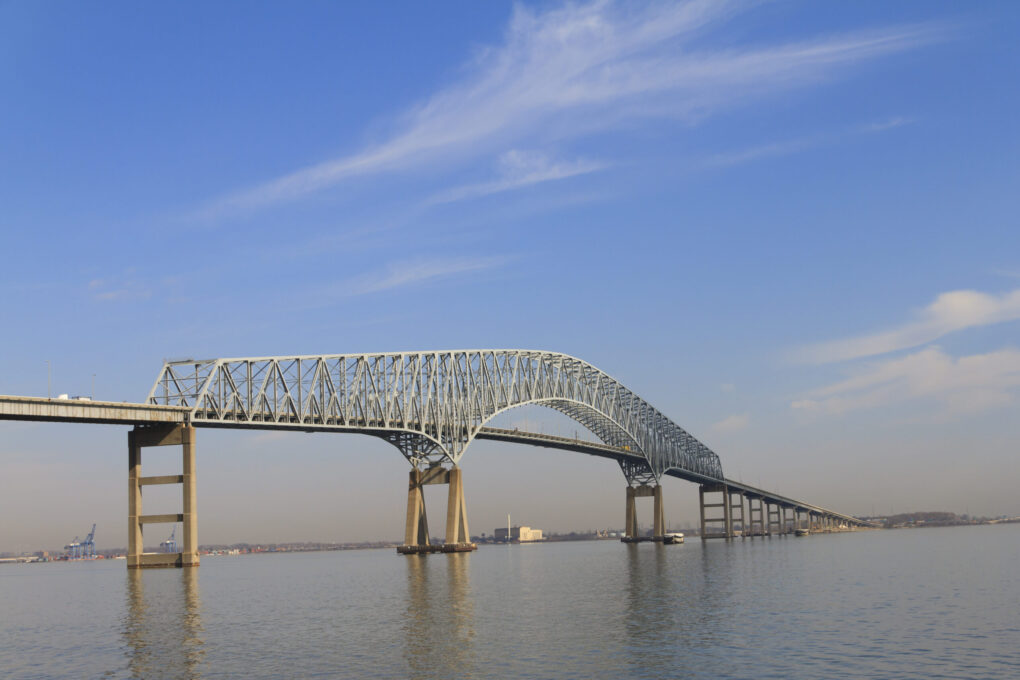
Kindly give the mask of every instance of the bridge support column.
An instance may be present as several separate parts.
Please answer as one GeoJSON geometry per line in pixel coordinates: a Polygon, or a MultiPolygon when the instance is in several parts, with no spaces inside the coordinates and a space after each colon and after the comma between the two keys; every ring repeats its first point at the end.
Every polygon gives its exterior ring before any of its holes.
{"type": "Polygon", "coordinates": [[[446,532],[444,550],[449,551],[474,550],[477,546],[471,542],[467,520],[461,471],[460,467],[453,467],[448,474],[448,498],[446,532]]]}
{"type": "Polygon", "coordinates": [[[736,530],[734,527],[735,522],[738,518],[734,516],[733,509],[739,509],[739,518],[741,537],[746,537],[748,529],[745,516],[744,507],[744,496],[743,492],[734,492],[728,489],[727,494],[727,503],[730,509],[730,516],[728,537],[732,538],[736,536],[736,530]],[[732,501],[734,494],[738,501],[734,504],[732,501]]]}
{"type": "Polygon", "coordinates": [[[428,547],[430,542],[422,483],[422,471],[414,467],[410,472],[409,478],[404,547],[428,547]]]}
{"type": "Polygon", "coordinates": [[[195,429],[189,425],[171,425],[167,426],[137,426],[128,433],[129,464],[128,483],[128,546],[127,565],[128,569],[170,567],[199,567],[197,528],[197,510],[195,444],[195,429]],[[142,448],[169,445],[180,445],[182,449],[182,475],[141,477],[142,448]],[[182,484],[182,514],[143,515],[142,486],[159,484],[182,484]],[[178,553],[145,553],[143,544],[144,536],[143,526],[147,524],[183,522],[182,551],[178,553]]]}
{"type": "Polygon", "coordinates": [[[748,525],[745,529],[744,536],[766,536],[765,519],[766,521],[764,500],[760,497],[747,496],[748,514],[748,525]]]}
{"type": "Polygon", "coordinates": [[[699,536],[703,541],[706,537],[707,533],[706,528],[706,515],[705,492],[705,485],[699,485],[699,495],[700,525],[699,536]]]}
{"type": "Polygon", "coordinates": [[[723,499],[725,528],[724,535],[727,540],[732,539],[734,535],[731,491],[729,487],[723,486],[723,499]]]}
{"type": "Polygon", "coordinates": [[[650,540],[662,541],[665,530],[664,512],[662,490],[662,486],[658,484],[654,485],[643,484],[636,486],[626,486],[625,534],[621,542],[636,542],[650,539],[639,535],[636,504],[636,499],[640,497],[653,497],[653,534],[650,540]]]}
{"type": "Polygon", "coordinates": [[[636,510],[636,498],[634,487],[627,485],[626,490],[625,529],[625,539],[636,539],[638,531],[637,527],[636,510]]]}
{"type": "Polygon", "coordinates": [[[700,535],[702,540],[714,538],[729,538],[731,528],[728,492],[726,485],[699,485],[700,516],[701,522],[700,535]],[[721,494],[720,502],[716,503],[706,502],[706,495],[715,493],[721,494]],[[722,516],[709,516],[708,508],[722,508],[722,516]],[[721,530],[713,530],[712,524],[721,524],[721,530]]]}
{"type": "Polygon", "coordinates": [[[460,552],[476,550],[478,546],[470,541],[463,490],[462,474],[459,466],[448,470],[438,466],[434,466],[423,470],[414,467],[409,474],[408,496],[404,544],[397,548],[397,552],[403,554],[414,554],[438,552],[460,552]],[[423,487],[430,484],[448,484],[448,493],[446,535],[443,545],[439,546],[432,545],[430,541],[423,487]]]}
{"type": "Polygon", "coordinates": [[[665,526],[663,500],[663,489],[661,485],[654,486],[653,507],[654,516],[653,523],[653,538],[656,540],[662,540],[665,533],[665,526]]]}
{"type": "Polygon", "coordinates": [[[778,535],[783,533],[783,527],[781,517],[780,506],[773,503],[769,503],[766,505],[767,511],[767,535],[771,537],[774,534],[778,535]]]}

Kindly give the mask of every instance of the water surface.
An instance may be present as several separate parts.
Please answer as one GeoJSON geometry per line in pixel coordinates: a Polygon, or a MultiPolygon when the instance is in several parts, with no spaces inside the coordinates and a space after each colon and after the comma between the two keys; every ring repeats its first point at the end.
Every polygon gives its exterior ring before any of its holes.
{"type": "Polygon", "coordinates": [[[477,553],[404,557],[387,550],[203,558],[200,569],[127,571],[123,560],[0,566],[0,678],[280,678],[744,678],[1020,678],[1020,524],[719,541],[702,544],[696,539],[680,546],[624,545],[613,541],[482,547],[477,553]]]}

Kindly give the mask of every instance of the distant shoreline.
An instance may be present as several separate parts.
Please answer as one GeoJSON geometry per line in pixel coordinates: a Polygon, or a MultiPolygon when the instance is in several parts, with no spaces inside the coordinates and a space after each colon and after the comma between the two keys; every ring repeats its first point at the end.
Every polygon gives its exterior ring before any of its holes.
{"type": "MultiPolygon", "coordinates": [[[[395,549],[401,544],[397,542],[368,541],[352,543],[318,543],[314,542],[290,543],[264,543],[255,544],[245,543],[201,545],[198,553],[204,557],[264,554],[315,552],[335,552],[357,550],[395,549]]],[[[864,518],[882,523],[884,529],[909,529],[966,526],[982,526],[1006,524],[1020,524],[1020,516],[1016,517],[968,519],[954,518],[900,520],[904,516],[933,515],[943,513],[914,513],[910,515],[899,515],[888,517],[864,518]]],[[[43,549],[19,554],[9,552],[0,554],[0,564],[56,562],[65,561],[94,561],[90,560],[65,560],[62,554],[51,554],[43,549]]],[[[610,541],[619,540],[620,532],[610,532],[615,535],[577,534],[556,534],[546,536],[543,540],[525,542],[529,544],[555,543],[581,541],[610,541]]],[[[97,550],[97,559],[118,559],[126,556],[126,548],[97,550]]],[[[480,545],[506,545],[504,541],[495,541],[485,537],[472,537],[480,545]]],[[[699,535],[698,529],[684,529],[692,538],[699,535]]]]}

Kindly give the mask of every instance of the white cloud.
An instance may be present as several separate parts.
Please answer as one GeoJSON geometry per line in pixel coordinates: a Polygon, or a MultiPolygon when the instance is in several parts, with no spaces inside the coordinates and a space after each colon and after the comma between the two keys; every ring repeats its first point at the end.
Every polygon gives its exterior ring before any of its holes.
{"type": "Polygon", "coordinates": [[[818,145],[824,142],[824,138],[817,136],[811,136],[798,139],[794,139],[760,145],[738,151],[719,153],[708,158],[707,165],[717,167],[727,167],[746,163],[769,157],[789,155],[818,145]]]}
{"type": "Polygon", "coordinates": [[[463,79],[442,89],[406,114],[389,139],[361,151],[307,167],[217,201],[203,212],[208,217],[290,200],[330,187],[352,177],[444,161],[469,160],[507,148],[523,138],[567,138],[608,128],[628,120],[655,115],[696,119],[755,96],[764,95],[827,78],[837,68],[914,47],[933,38],[934,30],[921,26],[885,28],[778,45],[720,49],[700,48],[694,41],[704,31],[724,22],[747,4],[708,0],[640,5],[599,1],[538,11],[517,5],[501,45],[483,50],[466,68],[463,79]]]}
{"type": "Polygon", "coordinates": [[[711,425],[711,429],[717,432],[731,432],[745,429],[749,424],[749,414],[735,414],[711,425]]]}
{"type": "Polygon", "coordinates": [[[143,300],[151,297],[152,291],[144,284],[127,275],[105,279],[91,279],[86,287],[93,299],[101,302],[132,300],[143,300]]]}
{"type": "Polygon", "coordinates": [[[941,294],[929,305],[918,313],[914,320],[890,330],[872,334],[807,346],[794,352],[792,358],[797,361],[812,363],[828,363],[882,354],[918,346],[935,340],[949,333],[965,329],[1020,319],[1020,289],[997,296],[969,290],[953,291],[941,294]]]}
{"type": "Polygon", "coordinates": [[[876,408],[916,400],[934,401],[951,413],[972,412],[1015,402],[1020,384],[1020,349],[1006,348],[990,353],[953,358],[937,347],[930,347],[904,357],[872,363],[850,378],[811,392],[806,399],[795,401],[790,405],[793,409],[809,412],[839,414],[855,410],[876,408]]]}
{"type": "Polygon", "coordinates": [[[523,187],[542,182],[567,178],[597,171],[607,166],[603,163],[581,159],[573,161],[554,161],[541,152],[512,150],[503,154],[499,160],[499,178],[495,180],[458,187],[442,192],[431,199],[429,203],[445,203],[474,198],[523,187]]]}
{"type": "Polygon", "coordinates": [[[718,167],[727,167],[755,161],[764,158],[788,155],[821,146],[833,144],[850,137],[862,134],[872,134],[886,131],[912,123],[911,119],[901,117],[900,116],[859,126],[839,133],[810,135],[792,139],[758,145],[742,150],[715,154],[707,159],[706,165],[718,167]]]}
{"type": "Polygon", "coordinates": [[[912,124],[914,120],[910,118],[900,116],[896,116],[885,120],[870,123],[860,128],[860,132],[871,133],[884,132],[884,131],[900,127],[906,125],[912,124]]]}
{"type": "Polygon", "coordinates": [[[455,275],[481,271],[495,267],[505,262],[505,257],[462,257],[421,259],[391,263],[384,269],[342,284],[335,289],[336,293],[342,296],[358,296],[448,278],[455,275]]]}

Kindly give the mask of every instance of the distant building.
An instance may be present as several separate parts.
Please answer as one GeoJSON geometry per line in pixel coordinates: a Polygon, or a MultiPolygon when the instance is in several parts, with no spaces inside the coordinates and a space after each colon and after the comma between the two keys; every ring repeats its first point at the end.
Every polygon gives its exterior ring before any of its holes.
{"type": "MultiPolygon", "coordinates": [[[[510,527],[510,540],[520,542],[531,542],[543,540],[543,533],[541,529],[534,529],[526,526],[510,527]]],[[[495,539],[498,543],[507,541],[508,528],[495,528],[495,539]]]]}

